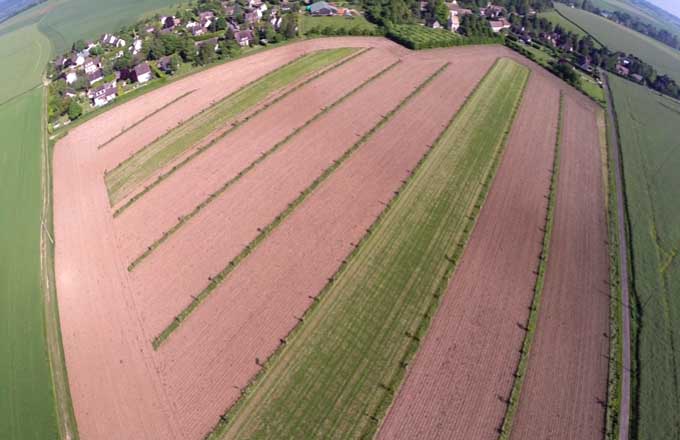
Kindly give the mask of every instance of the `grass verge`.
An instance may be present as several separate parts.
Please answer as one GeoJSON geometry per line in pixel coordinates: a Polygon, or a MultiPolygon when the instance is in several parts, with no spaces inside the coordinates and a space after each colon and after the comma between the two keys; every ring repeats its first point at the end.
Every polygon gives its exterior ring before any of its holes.
{"type": "Polygon", "coordinates": [[[552,174],[549,193],[548,209],[546,215],[544,234],[541,253],[539,257],[534,293],[526,326],[526,333],[523,341],[518,364],[514,375],[514,379],[505,415],[500,430],[499,440],[508,440],[511,436],[514,419],[519,404],[523,382],[526,374],[532,344],[539,315],[540,306],[549,255],[553,224],[560,164],[560,149],[563,119],[564,98],[561,91],[556,140],[552,174]]]}
{"type": "Polygon", "coordinates": [[[608,247],[610,272],[609,276],[610,286],[610,301],[609,360],[607,402],[605,413],[605,440],[619,440],[619,415],[621,402],[622,355],[622,301],[620,262],[620,246],[618,222],[618,196],[615,172],[616,164],[612,157],[611,150],[615,145],[610,138],[611,132],[607,118],[600,114],[601,121],[601,142],[604,147],[602,155],[604,167],[603,171],[607,198],[606,208],[608,229],[608,247]]]}
{"type": "Polygon", "coordinates": [[[405,375],[407,366],[427,328],[472,229],[494,176],[529,73],[528,69],[506,59],[498,62],[485,77],[407,180],[313,303],[297,326],[269,359],[228,414],[224,415],[208,438],[369,438],[373,436],[405,375]]]}
{"type": "MultiPolygon", "coordinates": [[[[314,72],[325,68],[353,55],[357,56],[358,50],[351,48],[341,48],[318,51],[304,55],[245,85],[233,93],[203,110],[182,123],[163,134],[105,174],[105,180],[111,203],[113,207],[159,169],[171,162],[216,130],[225,127],[228,122],[233,120],[232,127],[239,123],[233,119],[256,108],[261,101],[279,92],[285,97],[298,87],[286,90],[287,86],[306,77],[314,72]]],[[[319,76],[315,75],[306,79],[310,81],[319,76]]],[[[267,107],[272,103],[266,103],[263,107],[267,107]]]]}
{"type": "Polygon", "coordinates": [[[162,234],[162,236],[155,240],[147,249],[128,265],[128,271],[132,271],[146,258],[150,255],[185,224],[216,199],[230,187],[251,171],[260,163],[277,151],[294,137],[311,124],[325,114],[340,104],[373,81],[386,73],[401,62],[397,61],[374,75],[320,112],[316,114],[282,140],[278,142],[270,149],[261,155],[242,170],[235,176],[223,184],[219,189],[212,193],[192,210],[192,211],[178,219],[178,222],[162,234]]]}
{"type": "Polygon", "coordinates": [[[367,50],[356,51],[351,55],[325,69],[319,71],[312,75],[304,81],[298,81],[296,85],[263,105],[254,109],[253,113],[244,112],[248,115],[241,120],[235,120],[230,127],[213,138],[208,142],[202,145],[197,146],[193,151],[170,169],[162,173],[154,180],[120,206],[114,212],[114,217],[117,217],[138,200],[168,177],[181,168],[235,130],[251,118],[256,116],[278,102],[307,84],[317,79],[330,71],[339,67],[367,51],[367,50]]]}
{"type": "MultiPolygon", "coordinates": [[[[439,69],[427,79],[398,105],[384,116],[373,128],[366,133],[339,158],[331,165],[318,177],[281,213],[271,223],[261,230],[257,237],[250,242],[219,274],[212,278],[210,284],[196,296],[192,302],[173,321],[153,342],[154,349],[158,348],[200,304],[212,291],[216,289],[237,266],[244,259],[280,224],[324,181],[362,145],[400,109],[446,68],[448,63],[439,69]]],[[[397,64],[397,62],[383,71],[377,74],[376,78],[397,64]]]]}
{"type": "MultiPolygon", "coordinates": [[[[46,118],[43,117],[42,161],[41,168],[42,205],[40,237],[41,286],[44,294],[44,308],[45,336],[47,348],[47,353],[52,377],[58,433],[60,439],[79,440],[79,435],[70,390],[68,375],[62,341],[56,285],[54,254],[54,236],[52,196],[53,192],[52,173],[52,164],[55,141],[47,141],[47,135],[46,118]]],[[[43,106],[47,104],[47,99],[43,96],[43,106]]]]}

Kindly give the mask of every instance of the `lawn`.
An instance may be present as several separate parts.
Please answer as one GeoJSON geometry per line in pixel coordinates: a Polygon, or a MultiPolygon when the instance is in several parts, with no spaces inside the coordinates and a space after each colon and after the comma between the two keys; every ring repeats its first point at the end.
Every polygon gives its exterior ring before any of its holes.
{"type": "Polygon", "coordinates": [[[314,17],[306,14],[301,16],[300,25],[300,35],[306,35],[313,29],[317,30],[317,34],[321,32],[324,28],[330,28],[336,31],[339,29],[344,29],[348,31],[352,29],[366,31],[373,33],[378,30],[377,26],[369,22],[362,16],[349,18],[340,16],[326,17],[314,17]]]}
{"type": "Polygon", "coordinates": [[[122,200],[158,170],[175,159],[215,130],[223,126],[226,122],[256,105],[273,93],[315,72],[341,60],[355,52],[353,48],[343,48],[315,52],[304,56],[286,65],[242,88],[162,136],[136,153],[111,171],[106,174],[105,179],[112,206],[122,200]]]}
{"type": "Polygon", "coordinates": [[[667,74],[680,83],[680,52],[646,36],[604,18],[583,10],[569,7],[559,3],[555,3],[555,7],[559,12],[582,28],[611,50],[633,54],[649,64],[655,67],[659,74],[667,74]]]}
{"type": "Polygon", "coordinates": [[[436,143],[433,149],[348,262],[331,283],[280,352],[268,361],[265,371],[228,416],[229,423],[217,429],[213,437],[242,438],[371,438],[404,377],[403,364],[416,352],[419,338],[423,337],[461,252],[493,177],[504,142],[528,77],[528,70],[510,60],[500,60],[436,143]]]}
{"type": "Polygon", "coordinates": [[[623,158],[627,214],[630,225],[629,240],[631,249],[633,310],[632,316],[633,344],[633,432],[638,434],[632,438],[647,439],[678,438],[680,434],[680,355],[677,350],[680,339],[680,261],[678,254],[680,248],[680,206],[678,199],[680,184],[680,149],[678,145],[677,128],[680,124],[680,103],[658,95],[647,89],[616,77],[609,76],[618,120],[623,158]]]}

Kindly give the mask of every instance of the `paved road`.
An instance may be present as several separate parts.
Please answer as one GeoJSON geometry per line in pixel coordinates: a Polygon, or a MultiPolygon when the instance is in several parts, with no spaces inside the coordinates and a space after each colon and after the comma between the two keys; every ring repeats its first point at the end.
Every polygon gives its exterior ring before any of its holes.
{"type": "Polygon", "coordinates": [[[622,347],[623,351],[622,362],[621,394],[619,418],[619,440],[629,440],[630,394],[630,311],[629,302],[627,237],[625,227],[622,171],[618,136],[616,129],[616,119],[606,75],[602,75],[606,84],[604,88],[608,104],[609,132],[612,144],[611,149],[615,170],[615,175],[618,205],[618,224],[620,268],[621,299],[622,303],[622,347]]]}

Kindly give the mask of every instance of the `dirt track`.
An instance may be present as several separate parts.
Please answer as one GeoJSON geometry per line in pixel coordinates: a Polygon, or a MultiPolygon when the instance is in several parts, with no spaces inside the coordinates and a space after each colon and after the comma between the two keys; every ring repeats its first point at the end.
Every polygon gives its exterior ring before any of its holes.
{"type": "Polygon", "coordinates": [[[534,341],[514,426],[512,438],[517,440],[533,438],[574,439],[602,439],[604,426],[604,406],[606,402],[608,362],[608,328],[609,304],[607,236],[598,127],[594,106],[585,107],[570,96],[566,96],[565,101],[560,171],[553,231],[540,312],[534,341]]]}
{"type": "Polygon", "coordinates": [[[507,406],[499,397],[508,396],[513,382],[513,374],[524,333],[518,325],[526,321],[531,300],[540,250],[550,182],[559,106],[559,90],[543,77],[534,74],[530,79],[500,167],[464,255],[425,340],[381,429],[379,438],[390,439],[496,439],[507,406]]]}
{"type": "MultiPolygon", "coordinates": [[[[369,225],[479,79],[498,56],[516,56],[502,47],[471,47],[413,53],[380,38],[330,38],[289,45],[210,69],[124,104],[76,128],[57,144],[54,157],[56,272],[64,347],[77,420],[82,438],[199,439],[217,422],[219,415],[239,396],[239,391],[259,369],[254,358],[265,359],[285,336],[369,225]],[[305,128],[287,145],[254,168],[241,185],[232,186],[159,248],[131,274],[126,269],[132,258],[230,177],[241,170],[264,149],[289,134],[292,114],[303,113],[308,120],[328,102],[353,88],[343,84],[316,91],[305,86],[287,97],[289,108],[273,106],[225,138],[230,140],[207,151],[146,195],[114,221],[103,181],[103,173],[143,146],[141,131],[153,138],[216,100],[215,85],[224,93],[310,50],[347,46],[376,48],[326,75],[347,67],[341,81],[356,85],[400,57],[408,71],[394,69],[352,97],[357,109],[342,104],[305,128]],[[207,283],[207,273],[228,263],[230,252],[245,244],[288,200],[363,133],[435,68],[447,61],[454,63],[347,160],[288,217],[189,317],[156,353],[150,341],[186,301],[207,283]],[[150,117],[100,150],[96,147],[185,92],[198,88],[193,94],[150,117]],[[328,130],[339,130],[330,138],[318,137],[328,130]],[[171,293],[175,283],[194,280],[171,293]],[[299,96],[316,103],[306,109],[299,96]],[[362,64],[362,57],[373,57],[373,65],[362,64]],[[379,86],[387,78],[395,83],[392,87],[379,86]]],[[[561,84],[544,72],[544,81],[561,84]]]]}

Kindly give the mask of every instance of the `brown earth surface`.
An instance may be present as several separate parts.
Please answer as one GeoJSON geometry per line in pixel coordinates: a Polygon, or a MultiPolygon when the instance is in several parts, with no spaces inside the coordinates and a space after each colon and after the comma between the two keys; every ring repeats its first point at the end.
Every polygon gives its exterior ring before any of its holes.
{"type": "Polygon", "coordinates": [[[604,415],[607,396],[609,309],[609,276],[607,246],[607,231],[599,139],[595,106],[586,106],[567,95],[565,101],[561,162],[553,230],[542,301],[533,345],[512,435],[512,439],[602,439],[604,430],[604,415]]]}
{"type": "MultiPolygon", "coordinates": [[[[378,214],[497,56],[518,57],[503,47],[492,46],[411,52],[381,38],[327,38],[288,45],[206,70],[121,105],[73,129],[54,148],[54,213],[57,288],[65,354],[73,402],[81,439],[200,439],[207,433],[260,368],[255,359],[265,360],[289,331],[378,214]],[[335,47],[371,47],[375,48],[295,92],[252,119],[167,179],[114,220],[102,175],[128,156],[162,133],[246,83],[309,51],[335,47]],[[336,170],[270,234],[155,352],[150,343],[161,327],[206,285],[209,270],[225,267],[234,249],[241,247],[318,174],[434,70],[448,60],[453,64],[417,95],[336,170]],[[397,59],[404,61],[303,130],[276,153],[265,159],[179,230],[132,273],[126,269],[132,258],[227,180],[292,131],[292,124],[309,119],[327,105],[397,59]],[[320,91],[313,86],[346,67],[346,74],[320,91]],[[184,278],[195,280],[176,289],[168,277],[184,278]],[[130,132],[119,133],[150,114],[130,132]],[[197,90],[184,99],[171,103],[189,90],[197,90]],[[307,119],[289,119],[302,112],[307,119]],[[142,272],[146,265],[159,270],[142,272]],[[276,106],[288,99],[288,108],[276,106]],[[362,59],[373,59],[370,67],[362,59]],[[96,148],[114,137],[104,148],[96,148]]],[[[539,69],[545,81],[562,84],[539,69]]],[[[573,96],[574,103],[589,105],[582,96],[573,96]]],[[[496,344],[513,344],[499,337],[496,344]]],[[[506,366],[510,375],[515,365],[506,366]]]]}
{"type": "Polygon", "coordinates": [[[466,69],[447,69],[410,102],[339,168],[277,229],[232,274],[160,348],[159,353],[163,358],[161,373],[180,414],[186,418],[181,425],[193,426],[213,402],[220,403],[214,410],[218,414],[227,408],[218,389],[229,393],[233,404],[250,377],[260,370],[255,358],[266,359],[295,325],[316,296],[383,209],[386,203],[445,126],[447,122],[494,60],[490,56],[459,63],[466,69]],[[202,375],[190,373],[197,364],[203,366],[202,375]],[[202,398],[202,405],[199,409],[191,402],[202,398]]]}
{"type": "Polygon", "coordinates": [[[383,51],[373,50],[329,72],[310,84],[293,93],[242,125],[164,180],[116,218],[114,222],[122,249],[121,253],[129,263],[140,255],[150,244],[178,222],[178,218],[191,212],[195,207],[250,164],[316,115],[324,108],[341,98],[379,72],[399,59],[383,51]]]}
{"type": "MultiPolygon", "coordinates": [[[[441,65],[430,62],[413,63],[406,61],[382,76],[310,125],[212,202],[196,216],[186,223],[135,269],[132,274],[141,307],[144,324],[151,334],[157,335],[175,318],[209,282],[208,278],[217,274],[233,259],[268,225],[282,212],[326,169],[396,106],[441,65]]],[[[185,180],[175,180],[168,188],[168,198],[165,202],[171,207],[183,204],[181,197],[188,193],[183,190],[185,180]]],[[[199,179],[203,174],[186,176],[200,188],[206,179],[199,179]]],[[[270,114],[263,125],[275,125],[279,115],[270,114]]],[[[247,140],[234,143],[240,148],[247,148],[247,140]]],[[[264,144],[258,142],[253,145],[254,150],[264,144]]],[[[221,165],[213,161],[213,166],[221,165]]]]}
{"type": "Polygon", "coordinates": [[[533,74],[530,79],[498,171],[463,257],[445,295],[426,338],[377,437],[385,439],[495,439],[507,407],[501,398],[509,395],[524,333],[518,324],[526,322],[532,298],[543,235],[554,152],[559,108],[559,90],[542,75],[533,74]]]}

